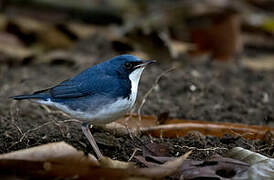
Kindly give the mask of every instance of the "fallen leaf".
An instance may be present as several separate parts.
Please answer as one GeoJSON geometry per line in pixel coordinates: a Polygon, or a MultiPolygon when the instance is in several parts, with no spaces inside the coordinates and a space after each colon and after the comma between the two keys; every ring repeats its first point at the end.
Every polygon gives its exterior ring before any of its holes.
{"type": "Polygon", "coordinates": [[[177,171],[189,154],[188,153],[176,159],[173,159],[158,167],[146,168],[136,168],[132,163],[119,161],[105,157],[99,162],[91,155],[85,156],[83,152],[78,151],[71,146],[63,142],[52,143],[31,148],[0,155],[0,177],[11,178],[15,175],[19,178],[44,179],[53,179],[58,178],[65,179],[69,178],[86,179],[90,179],[91,177],[95,177],[99,179],[109,179],[113,180],[118,179],[141,179],[162,178],[166,176],[171,175],[177,171]]]}
{"type": "MultiPolygon", "coordinates": [[[[180,169],[173,177],[177,179],[181,177],[182,177],[187,180],[188,179],[210,179],[208,178],[224,180],[228,178],[232,178],[243,172],[246,172],[250,166],[246,163],[242,162],[241,161],[229,158],[225,158],[218,155],[216,155],[205,161],[190,160],[186,159],[182,165],[180,169]]],[[[171,161],[175,157],[165,157],[149,156],[147,157],[137,156],[136,159],[143,164],[148,167],[153,167],[163,163],[167,161],[171,161]],[[152,161],[148,161],[149,158],[152,161]],[[155,163],[155,162],[159,162],[160,163],[155,163]]]]}
{"type": "Polygon", "coordinates": [[[49,180],[54,179],[74,179],[85,180],[92,179],[96,177],[96,179],[106,179],[115,180],[135,178],[138,180],[141,179],[150,179],[148,178],[142,177],[135,175],[131,175],[128,169],[110,168],[103,168],[92,166],[83,166],[80,164],[63,163],[59,162],[58,163],[54,162],[33,161],[19,160],[11,160],[5,159],[7,160],[0,160],[0,177],[4,176],[9,177],[16,175],[17,178],[34,179],[45,179],[49,180]]]}
{"type": "MultiPolygon", "coordinates": [[[[42,46],[42,47],[51,49],[56,48],[67,48],[71,46],[72,45],[72,41],[63,33],[62,32],[57,30],[52,24],[44,22],[29,18],[21,17],[16,16],[18,17],[9,20],[9,23],[8,28],[9,26],[11,30],[9,31],[20,37],[32,35],[36,37],[34,38],[29,37],[25,39],[30,41],[37,46],[37,45],[42,46]]],[[[26,41],[25,43],[30,43],[26,41]]]]}
{"type": "Polygon", "coordinates": [[[124,162],[116,160],[113,160],[107,157],[103,157],[100,161],[100,167],[109,168],[114,168],[125,169],[132,168],[134,167],[133,163],[129,162],[124,162]]]}
{"type": "Polygon", "coordinates": [[[4,61],[1,59],[5,59],[5,61],[11,61],[16,62],[20,63],[24,58],[27,58],[33,56],[36,52],[25,47],[23,43],[14,35],[6,32],[0,32],[0,53],[7,56],[9,58],[1,58],[0,62],[1,61],[4,61]],[[9,60],[6,60],[7,59],[9,60]]]}
{"type": "Polygon", "coordinates": [[[234,136],[240,136],[246,139],[262,139],[267,131],[274,133],[274,128],[266,126],[247,125],[245,124],[229,123],[207,122],[203,121],[185,120],[172,119],[165,121],[165,125],[160,125],[140,128],[140,131],[146,134],[149,134],[158,137],[166,137],[173,138],[181,136],[185,136],[188,132],[193,131],[197,131],[205,135],[210,135],[219,137],[223,137],[225,133],[226,134],[230,134],[234,136]]]}
{"type": "Polygon", "coordinates": [[[57,142],[55,143],[51,143],[34,147],[4,154],[1,154],[0,157],[1,160],[6,159],[19,160],[40,161],[45,161],[56,162],[82,164],[87,165],[98,166],[99,164],[95,157],[93,155],[85,156],[83,152],[77,150],[73,147],[64,142],[57,142]]]}
{"type": "Polygon", "coordinates": [[[244,58],[242,59],[242,63],[244,66],[254,70],[274,70],[274,56],[262,56],[264,57],[255,58],[257,59],[244,58]]]}
{"type": "Polygon", "coordinates": [[[191,151],[188,152],[178,158],[176,158],[173,160],[165,162],[164,164],[159,166],[148,168],[142,168],[133,170],[133,172],[140,175],[144,175],[145,177],[158,178],[168,176],[173,174],[178,171],[180,167],[181,167],[183,163],[186,159],[191,153],[191,151]]]}
{"type": "Polygon", "coordinates": [[[98,27],[90,25],[78,23],[68,22],[70,23],[67,23],[68,28],[73,32],[80,38],[86,38],[90,36],[95,34],[98,30],[98,27]]]}
{"type": "Polygon", "coordinates": [[[189,160],[185,162],[182,166],[179,172],[183,175],[184,179],[211,179],[209,178],[216,179],[224,180],[227,179],[231,179],[235,177],[236,175],[241,173],[249,168],[249,165],[243,162],[229,158],[225,158],[220,156],[213,156],[213,157],[206,161],[201,161],[189,160]]]}
{"type": "Polygon", "coordinates": [[[266,160],[269,160],[274,162],[274,160],[271,158],[265,156],[261,154],[253,152],[249,150],[245,149],[241,147],[236,147],[232,149],[225,155],[228,157],[234,158],[235,159],[240,160],[247,163],[251,165],[262,162],[266,160]]]}
{"type": "Polygon", "coordinates": [[[157,156],[168,156],[168,146],[164,144],[148,143],[150,144],[148,144],[144,146],[143,147],[143,151],[142,149],[143,155],[144,156],[152,155],[157,156]]]}
{"type": "Polygon", "coordinates": [[[274,179],[274,162],[273,158],[270,158],[265,156],[240,147],[236,147],[232,149],[226,154],[229,158],[230,157],[247,163],[252,166],[247,170],[237,175],[234,179],[247,179],[251,180],[266,179],[274,179]]]}
{"type": "MultiPolygon", "coordinates": [[[[222,137],[226,134],[230,134],[233,136],[241,136],[242,138],[254,140],[255,139],[263,139],[265,135],[268,131],[274,134],[274,128],[266,126],[249,125],[245,124],[231,123],[210,122],[194,120],[172,119],[168,119],[164,121],[162,125],[158,125],[158,121],[156,116],[142,115],[140,119],[138,115],[132,114],[124,117],[120,119],[113,123],[106,125],[105,128],[118,134],[126,134],[131,133],[136,134],[140,133],[147,134],[157,137],[162,137],[175,138],[189,134],[191,132],[198,132],[206,136],[209,135],[211,136],[222,137]]],[[[195,136],[201,136],[196,133],[194,133],[195,136]]]]}

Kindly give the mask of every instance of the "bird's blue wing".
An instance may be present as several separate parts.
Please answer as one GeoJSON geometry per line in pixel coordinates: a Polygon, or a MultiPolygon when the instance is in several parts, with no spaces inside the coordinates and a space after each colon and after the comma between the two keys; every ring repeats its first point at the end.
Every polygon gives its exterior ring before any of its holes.
{"type": "Polygon", "coordinates": [[[94,75],[93,77],[89,77],[78,79],[79,78],[73,79],[71,79],[64,81],[58,85],[50,89],[49,90],[50,95],[54,98],[74,98],[95,94],[102,94],[107,93],[112,90],[110,87],[115,87],[119,86],[116,81],[109,76],[102,76],[94,75]]]}
{"type": "Polygon", "coordinates": [[[81,82],[74,81],[70,80],[67,80],[50,89],[49,90],[50,95],[54,98],[71,98],[84,96],[89,92],[83,92],[79,91],[79,90],[81,86],[81,82]]]}

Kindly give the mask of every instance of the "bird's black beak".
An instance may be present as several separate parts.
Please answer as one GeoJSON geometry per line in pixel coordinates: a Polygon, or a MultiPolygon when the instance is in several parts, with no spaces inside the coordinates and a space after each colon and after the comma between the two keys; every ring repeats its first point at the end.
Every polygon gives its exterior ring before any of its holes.
{"type": "Polygon", "coordinates": [[[135,66],[135,69],[139,68],[144,67],[150,64],[158,62],[155,60],[147,60],[145,61],[144,61],[141,63],[135,66]]]}

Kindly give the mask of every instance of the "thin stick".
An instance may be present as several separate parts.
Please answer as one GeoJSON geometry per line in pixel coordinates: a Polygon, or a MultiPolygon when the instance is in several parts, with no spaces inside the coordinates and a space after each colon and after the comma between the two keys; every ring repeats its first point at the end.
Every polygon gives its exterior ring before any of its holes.
{"type": "Polygon", "coordinates": [[[158,84],[162,77],[166,75],[168,73],[174,70],[175,68],[176,70],[176,67],[172,67],[163,72],[159,75],[156,78],[153,85],[147,92],[144,96],[140,105],[138,109],[138,115],[139,123],[142,119],[141,118],[141,111],[146,101],[146,100],[148,97],[152,92],[158,85],[158,84]]]}
{"type": "Polygon", "coordinates": [[[25,133],[24,132],[22,136],[19,141],[19,142],[23,142],[22,141],[26,136],[26,135],[32,131],[35,131],[39,129],[52,123],[54,122],[50,121],[48,122],[47,122],[43,124],[32,129],[27,130],[25,133]]]}
{"type": "Polygon", "coordinates": [[[137,151],[141,151],[142,150],[138,148],[134,148],[134,150],[132,154],[128,160],[128,162],[132,160],[135,155],[137,151]]]}
{"type": "Polygon", "coordinates": [[[183,149],[185,148],[190,150],[203,151],[209,151],[224,150],[228,150],[228,148],[216,147],[205,148],[205,149],[195,147],[183,146],[176,146],[179,147],[183,149]]]}

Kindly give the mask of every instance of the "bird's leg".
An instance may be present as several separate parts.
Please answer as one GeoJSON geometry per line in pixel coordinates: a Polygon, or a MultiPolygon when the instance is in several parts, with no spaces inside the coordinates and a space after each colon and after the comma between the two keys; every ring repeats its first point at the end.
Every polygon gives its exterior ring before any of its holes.
{"type": "Polygon", "coordinates": [[[84,122],[84,124],[83,122],[81,126],[82,130],[82,131],[85,135],[92,146],[99,160],[103,158],[103,156],[99,149],[99,147],[97,145],[95,140],[90,131],[90,128],[92,128],[92,124],[84,122]]]}

